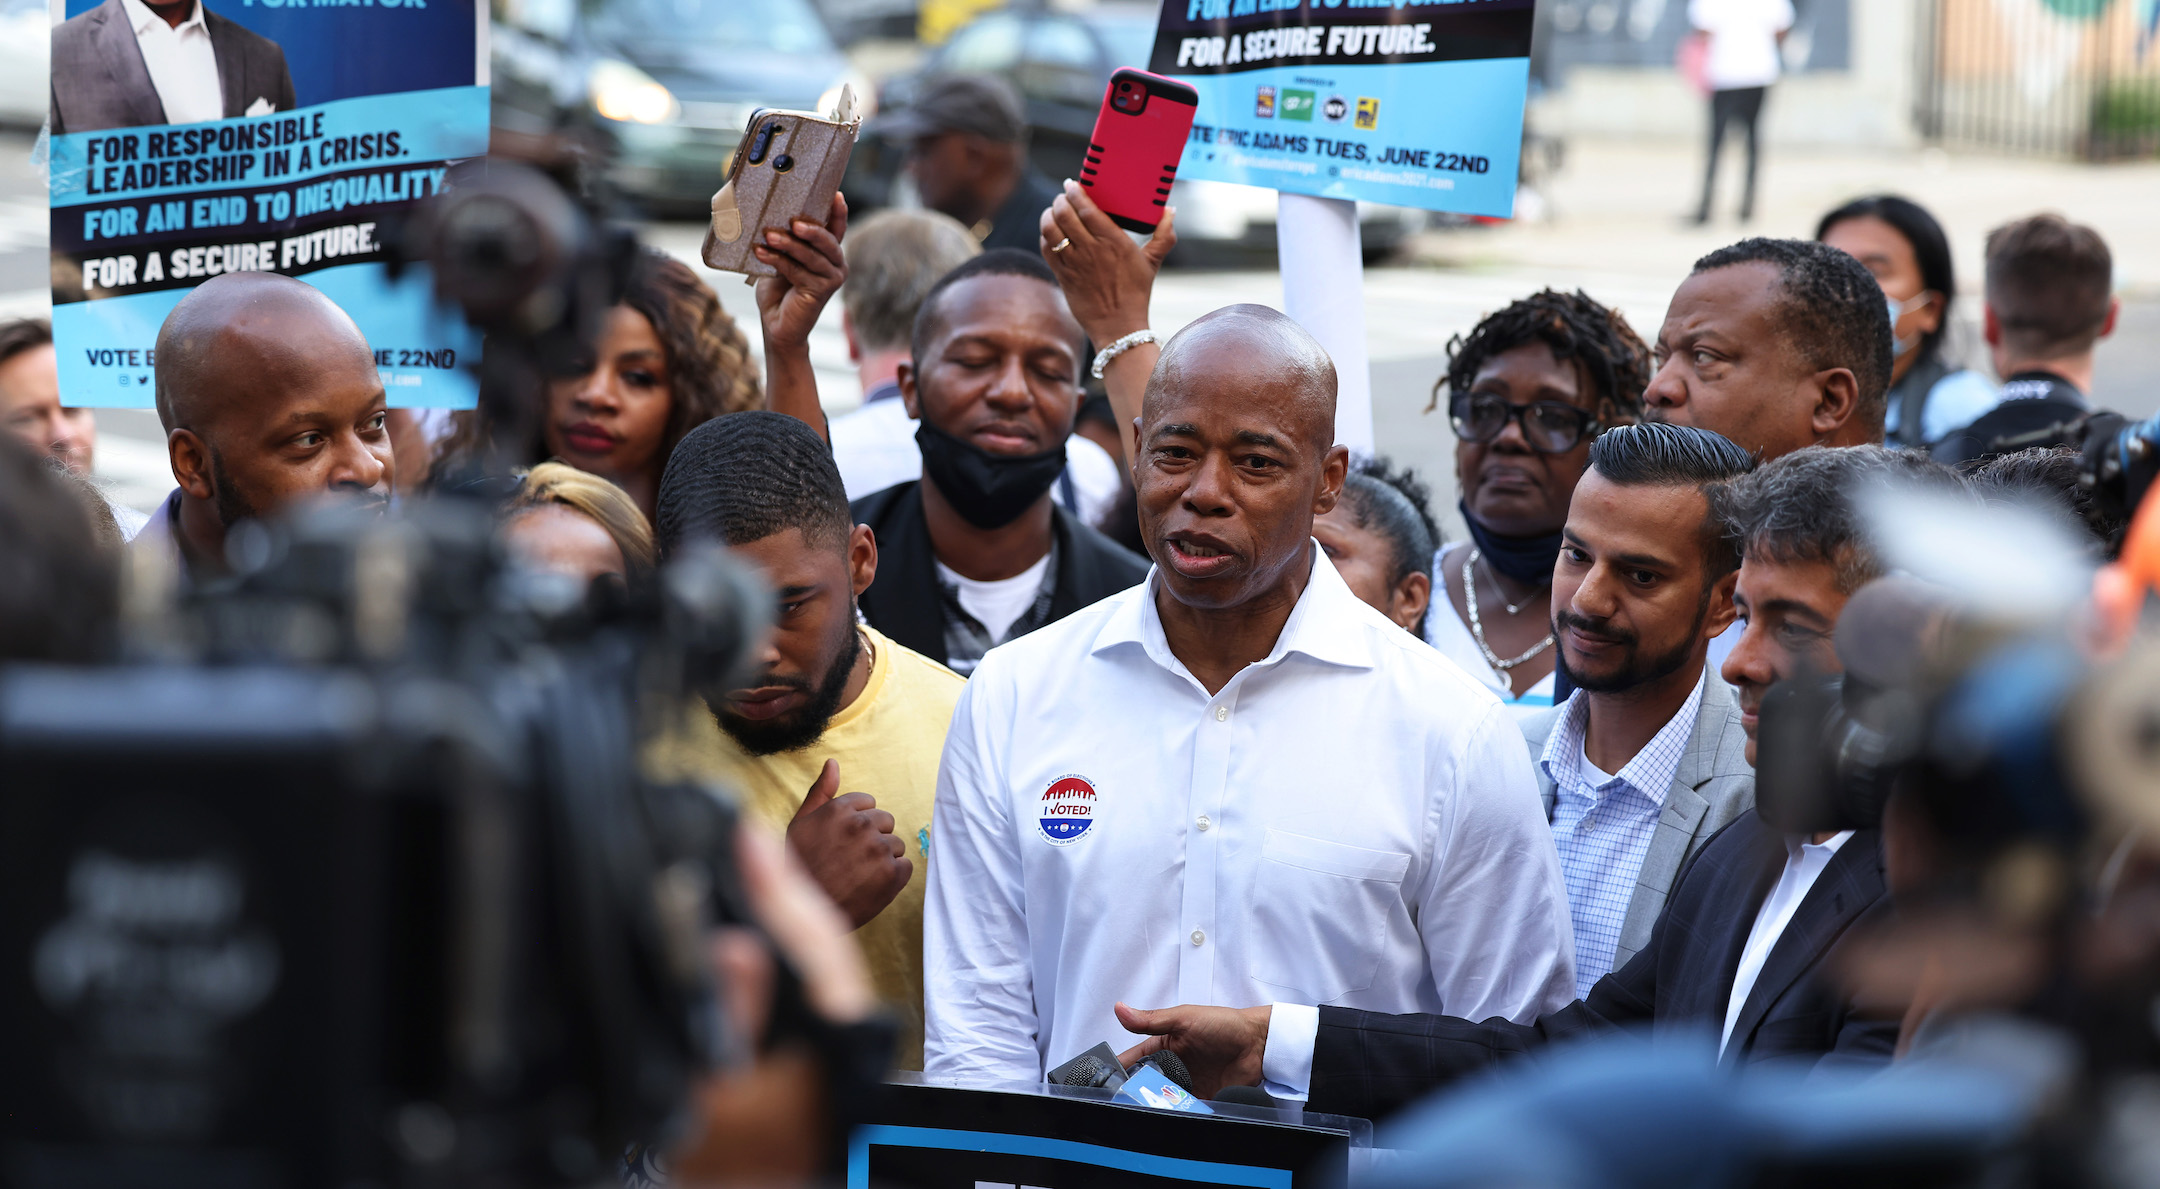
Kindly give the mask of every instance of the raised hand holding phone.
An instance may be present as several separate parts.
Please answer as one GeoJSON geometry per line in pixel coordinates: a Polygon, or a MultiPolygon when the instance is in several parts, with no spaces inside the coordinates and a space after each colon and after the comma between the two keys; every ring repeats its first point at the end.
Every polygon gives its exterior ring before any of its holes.
{"type": "Polygon", "coordinates": [[[1162,218],[1179,163],[1197,111],[1198,95],[1194,88],[1179,81],[1132,68],[1121,68],[1111,75],[1078,179],[1096,205],[1123,229],[1151,233],[1162,218]]]}

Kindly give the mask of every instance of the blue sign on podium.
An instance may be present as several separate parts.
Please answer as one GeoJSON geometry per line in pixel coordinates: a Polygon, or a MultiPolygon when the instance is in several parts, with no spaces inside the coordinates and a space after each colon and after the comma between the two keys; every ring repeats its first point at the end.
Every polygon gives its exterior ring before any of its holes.
{"type": "Polygon", "coordinates": [[[1182,1189],[1199,1186],[1250,1186],[1262,1189],[1306,1189],[1343,1182],[1352,1146],[1370,1145],[1370,1125],[1361,1120],[1214,1103],[1211,1114],[1154,1109],[1112,1099],[1109,1091],[1048,1086],[975,1089],[911,1079],[890,1085],[873,1121],[856,1129],[850,1145],[847,1179],[848,1189],[1034,1186],[1043,1189],[1182,1189]]]}

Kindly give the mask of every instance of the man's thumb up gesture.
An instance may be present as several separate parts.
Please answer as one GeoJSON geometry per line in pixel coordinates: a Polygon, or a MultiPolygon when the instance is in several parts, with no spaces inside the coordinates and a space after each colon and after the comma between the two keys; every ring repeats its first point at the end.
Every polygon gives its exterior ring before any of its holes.
{"type": "Polygon", "coordinates": [[[786,830],[789,843],[812,876],[857,928],[877,915],[904,888],[914,871],[903,841],[894,835],[894,816],[876,806],[875,798],[864,792],[839,793],[839,767],[836,760],[828,760],[786,830]]]}

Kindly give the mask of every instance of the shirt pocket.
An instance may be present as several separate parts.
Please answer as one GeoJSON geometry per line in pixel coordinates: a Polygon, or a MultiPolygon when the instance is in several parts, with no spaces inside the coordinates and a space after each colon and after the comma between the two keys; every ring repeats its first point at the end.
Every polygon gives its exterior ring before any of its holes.
{"type": "Polygon", "coordinates": [[[1267,829],[1251,895],[1253,922],[1250,974],[1254,979],[1290,990],[1312,1004],[1328,1003],[1372,985],[1388,943],[1390,919],[1401,912],[1400,887],[1411,861],[1408,854],[1370,849],[1271,828],[1267,829]]]}

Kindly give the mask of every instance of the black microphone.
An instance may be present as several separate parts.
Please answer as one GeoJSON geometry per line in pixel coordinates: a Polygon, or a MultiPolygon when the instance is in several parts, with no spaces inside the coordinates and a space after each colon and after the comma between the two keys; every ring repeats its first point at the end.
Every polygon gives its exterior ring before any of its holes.
{"type": "MultiPolygon", "coordinates": [[[[1128,1073],[1118,1059],[1116,1052],[1105,1041],[1049,1071],[1044,1078],[1047,1082],[1058,1085],[1104,1088],[1115,1091],[1128,1080],[1128,1073]]],[[[1171,1076],[1166,1069],[1165,1076],[1171,1076]]]]}
{"type": "Polygon", "coordinates": [[[1044,1081],[1057,1085],[1104,1088],[1115,1091],[1143,1068],[1153,1067],[1166,1079],[1189,1094],[1195,1094],[1189,1069],[1177,1054],[1167,1049],[1159,1050],[1145,1058],[1129,1070],[1122,1065],[1115,1050],[1105,1041],[1049,1071],[1044,1081]]]}
{"type": "Polygon", "coordinates": [[[1167,1049],[1161,1049],[1145,1058],[1131,1072],[1136,1072],[1140,1066],[1154,1066],[1170,1081],[1189,1093],[1196,1093],[1188,1068],[1177,1054],[1167,1049]]]}

